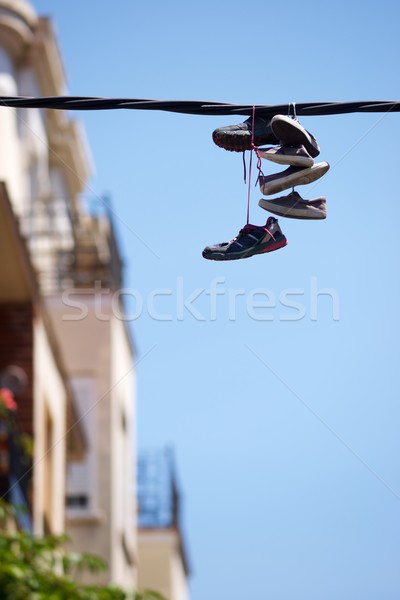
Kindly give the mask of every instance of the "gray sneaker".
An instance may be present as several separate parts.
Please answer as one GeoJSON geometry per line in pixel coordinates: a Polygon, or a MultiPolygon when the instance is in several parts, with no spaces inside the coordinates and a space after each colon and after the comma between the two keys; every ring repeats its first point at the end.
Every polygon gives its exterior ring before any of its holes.
{"type": "Polygon", "coordinates": [[[326,161],[319,163],[314,163],[314,165],[308,168],[294,167],[292,166],[282,172],[267,176],[259,176],[260,189],[263,195],[271,195],[292,187],[299,185],[305,185],[314,182],[325,174],[329,169],[329,165],[326,161]]]}
{"type": "Polygon", "coordinates": [[[273,214],[289,218],[304,219],[325,219],[327,214],[325,197],[321,197],[310,200],[304,199],[295,191],[288,195],[268,200],[264,199],[260,199],[259,206],[264,209],[273,214]]]}
{"type": "Polygon", "coordinates": [[[271,128],[274,135],[284,144],[298,145],[299,144],[304,145],[308,153],[314,158],[319,155],[320,149],[317,141],[314,136],[310,133],[295,119],[282,115],[275,115],[271,120],[271,128]]]}
{"type": "Polygon", "coordinates": [[[261,157],[281,165],[287,165],[303,167],[309,167],[314,164],[314,160],[307,151],[303,145],[292,146],[290,145],[283,145],[270,148],[258,148],[258,151],[261,157]]]}

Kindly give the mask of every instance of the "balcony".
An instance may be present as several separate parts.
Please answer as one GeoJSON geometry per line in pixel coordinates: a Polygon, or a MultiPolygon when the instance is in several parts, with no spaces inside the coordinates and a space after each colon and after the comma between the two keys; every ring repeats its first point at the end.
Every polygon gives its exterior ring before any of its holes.
{"type": "Polygon", "coordinates": [[[182,532],[180,497],[177,485],[174,458],[172,450],[168,448],[163,450],[140,452],[138,458],[138,522],[139,526],[138,547],[139,564],[138,571],[138,584],[140,589],[153,589],[171,600],[187,600],[189,596],[187,580],[190,574],[186,546],[182,532]]]}
{"type": "Polygon", "coordinates": [[[179,526],[180,514],[180,498],[177,487],[173,454],[171,449],[167,448],[163,450],[140,452],[138,458],[138,502],[139,508],[138,519],[139,527],[146,528],[165,528],[179,526]]]}
{"type": "Polygon", "coordinates": [[[98,201],[86,201],[85,205],[62,200],[51,199],[51,201],[37,201],[19,217],[20,229],[29,249],[32,261],[37,271],[41,290],[45,294],[53,293],[68,288],[92,288],[95,281],[101,281],[103,286],[113,289],[119,289],[122,284],[122,264],[111,210],[109,208],[110,200],[98,201]]]}

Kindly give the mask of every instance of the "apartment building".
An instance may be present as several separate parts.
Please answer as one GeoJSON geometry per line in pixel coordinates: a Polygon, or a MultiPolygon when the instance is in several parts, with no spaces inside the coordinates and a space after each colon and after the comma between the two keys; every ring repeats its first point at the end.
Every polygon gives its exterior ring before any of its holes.
{"type": "MultiPolygon", "coordinates": [[[[138,495],[136,488],[136,433],[134,348],[124,316],[124,307],[119,291],[123,285],[123,266],[107,198],[88,202],[85,192],[91,173],[90,155],[80,124],[61,111],[0,108],[0,387],[13,388],[18,408],[15,418],[19,429],[33,438],[34,456],[25,456],[17,450],[10,434],[4,446],[0,417],[0,494],[15,504],[24,504],[28,511],[19,524],[38,534],[68,532],[74,550],[102,555],[110,569],[95,579],[97,583],[113,582],[125,588],[154,589],[170,600],[187,600],[190,569],[180,515],[180,498],[171,451],[141,454],[138,464],[138,495]]],[[[56,96],[65,94],[65,75],[52,24],[48,19],[37,16],[32,6],[24,0],[0,0],[0,96],[56,96]]]]}
{"type": "MultiPolygon", "coordinates": [[[[122,263],[112,220],[100,199],[93,210],[85,201],[86,187],[91,174],[90,154],[80,125],[62,111],[0,108],[0,202],[1,218],[0,245],[2,266],[0,273],[0,380],[17,367],[24,373],[25,385],[16,395],[18,424],[34,438],[32,477],[26,501],[32,511],[31,527],[36,533],[68,531],[74,549],[101,555],[109,565],[109,571],[95,581],[113,582],[128,589],[136,585],[137,546],[135,496],[135,391],[134,350],[118,291],[122,282],[122,263]]],[[[33,6],[24,0],[0,0],[0,96],[55,96],[65,94],[65,77],[56,38],[50,20],[36,16],[33,6]]],[[[8,476],[9,494],[19,490],[8,476]]]]}

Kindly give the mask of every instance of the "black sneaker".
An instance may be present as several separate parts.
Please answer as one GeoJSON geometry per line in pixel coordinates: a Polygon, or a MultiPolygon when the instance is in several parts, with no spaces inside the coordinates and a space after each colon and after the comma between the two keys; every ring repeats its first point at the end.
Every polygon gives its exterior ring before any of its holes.
{"type": "MultiPolygon", "coordinates": [[[[228,126],[217,128],[212,135],[213,140],[216,145],[229,151],[240,152],[247,150],[251,150],[252,138],[252,116],[245,121],[237,125],[228,126]]],[[[254,145],[257,147],[264,144],[271,144],[275,145],[279,143],[270,126],[271,118],[255,117],[254,122],[254,145]]]]}
{"type": "Polygon", "coordinates": [[[204,249],[202,254],[204,258],[217,261],[232,260],[247,258],[257,254],[261,254],[273,251],[283,247],[287,245],[287,240],[280,228],[277,220],[273,217],[269,217],[264,227],[248,224],[241,230],[236,238],[227,243],[222,243],[208,246],[204,249]]]}
{"type": "Polygon", "coordinates": [[[274,135],[279,139],[282,144],[299,145],[303,145],[312,158],[319,156],[320,149],[316,138],[310,133],[295,119],[282,115],[275,115],[271,120],[270,126],[274,135]]]}

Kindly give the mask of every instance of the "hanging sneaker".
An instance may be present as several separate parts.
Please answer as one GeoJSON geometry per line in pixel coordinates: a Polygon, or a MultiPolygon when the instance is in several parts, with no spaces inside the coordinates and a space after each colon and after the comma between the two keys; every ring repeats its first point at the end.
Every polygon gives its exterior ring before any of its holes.
{"type": "Polygon", "coordinates": [[[315,163],[312,167],[306,168],[294,167],[292,166],[282,172],[266,176],[259,176],[260,189],[263,195],[271,195],[292,187],[299,185],[305,185],[314,182],[324,175],[329,169],[329,165],[326,161],[319,163],[315,163]]]}
{"type": "Polygon", "coordinates": [[[258,148],[258,151],[261,157],[281,165],[287,165],[303,167],[309,167],[314,164],[314,160],[307,151],[303,145],[298,145],[294,146],[290,145],[282,145],[270,148],[258,148]]]}
{"type": "MultiPolygon", "coordinates": [[[[245,121],[237,125],[228,126],[217,128],[212,135],[213,140],[216,145],[229,151],[240,152],[247,150],[251,150],[252,136],[252,116],[245,121]]],[[[258,147],[265,144],[271,144],[276,145],[280,143],[272,132],[270,124],[271,118],[255,117],[254,122],[254,145],[258,147]]]]}
{"type": "Polygon", "coordinates": [[[327,215],[326,204],[326,197],[319,197],[311,200],[303,199],[298,192],[294,191],[288,195],[268,200],[264,199],[260,199],[258,204],[262,208],[274,214],[288,218],[305,219],[325,219],[327,215]]]}
{"type": "Polygon", "coordinates": [[[314,158],[319,155],[320,149],[316,138],[310,133],[295,119],[282,115],[275,115],[271,120],[271,128],[274,135],[279,139],[282,144],[299,145],[304,145],[310,156],[314,158]]]}
{"type": "Polygon", "coordinates": [[[280,228],[277,220],[273,217],[269,217],[264,227],[248,224],[241,230],[236,238],[227,243],[222,243],[208,246],[204,249],[202,254],[204,258],[217,261],[232,260],[247,258],[257,254],[261,254],[273,251],[283,247],[287,245],[287,240],[280,228]]]}

